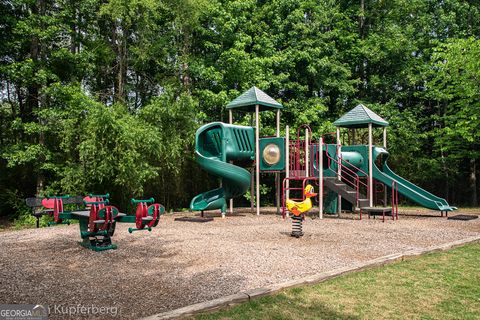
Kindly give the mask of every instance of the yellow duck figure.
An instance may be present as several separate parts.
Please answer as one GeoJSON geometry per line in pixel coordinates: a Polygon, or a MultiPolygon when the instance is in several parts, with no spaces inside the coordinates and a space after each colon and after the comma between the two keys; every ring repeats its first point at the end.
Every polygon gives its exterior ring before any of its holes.
{"type": "Polygon", "coordinates": [[[308,211],[312,208],[312,202],[310,198],[313,197],[317,196],[317,193],[314,193],[314,189],[312,185],[309,184],[305,187],[304,192],[306,199],[301,202],[297,202],[289,199],[286,199],[286,208],[296,216],[299,216],[304,213],[308,211]]]}
{"type": "Polygon", "coordinates": [[[314,197],[318,194],[314,193],[314,188],[310,184],[305,187],[304,192],[306,199],[301,202],[296,202],[292,200],[288,199],[286,201],[286,205],[288,210],[293,214],[292,219],[292,231],[291,236],[298,238],[303,236],[302,226],[303,214],[310,210],[312,208],[312,204],[311,197],[314,197]]]}

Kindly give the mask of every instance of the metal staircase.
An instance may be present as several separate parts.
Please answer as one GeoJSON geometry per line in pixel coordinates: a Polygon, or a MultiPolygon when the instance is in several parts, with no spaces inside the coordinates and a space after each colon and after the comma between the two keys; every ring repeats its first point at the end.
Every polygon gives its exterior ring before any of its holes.
{"type": "Polygon", "coordinates": [[[337,193],[353,205],[354,207],[359,208],[366,207],[369,205],[369,201],[366,195],[364,195],[354,188],[350,186],[346,183],[340,180],[336,177],[324,177],[324,186],[337,193]]]}

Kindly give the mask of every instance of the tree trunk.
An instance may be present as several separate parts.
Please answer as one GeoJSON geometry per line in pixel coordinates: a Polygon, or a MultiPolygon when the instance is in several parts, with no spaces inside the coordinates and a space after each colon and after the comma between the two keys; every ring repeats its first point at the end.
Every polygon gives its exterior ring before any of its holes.
{"type": "Polygon", "coordinates": [[[180,76],[181,82],[183,87],[186,92],[190,93],[190,88],[191,80],[189,76],[189,69],[188,60],[190,48],[190,30],[187,28],[183,28],[183,33],[182,56],[180,59],[181,63],[180,64],[180,76]]]}
{"type": "Polygon", "coordinates": [[[119,102],[124,103],[125,101],[125,89],[126,67],[126,52],[125,54],[126,49],[124,46],[123,39],[119,45],[119,52],[118,50],[119,56],[119,61],[117,77],[117,85],[116,100],[119,102]]]}
{"type": "MultiPolygon", "coordinates": [[[[27,91],[26,102],[21,117],[24,122],[32,120],[32,111],[38,108],[38,93],[39,89],[37,83],[33,83],[27,86],[27,91]]],[[[39,40],[37,36],[33,36],[30,46],[30,57],[34,63],[34,68],[38,67],[38,60],[40,48],[39,40]]],[[[38,9],[34,7],[33,12],[38,12],[38,9]]]]}
{"type": "MultiPolygon", "coordinates": [[[[28,94],[26,101],[26,106],[25,115],[27,120],[34,120],[33,112],[42,106],[39,100],[40,88],[40,83],[34,83],[27,88],[28,94]]],[[[38,36],[33,36],[30,47],[30,55],[35,67],[39,70],[42,60],[42,45],[38,36]]],[[[44,188],[44,176],[40,167],[45,159],[41,156],[37,161],[36,166],[34,169],[37,173],[36,182],[36,194],[40,195],[44,188]]],[[[32,13],[41,16],[45,16],[46,12],[46,4],[44,0],[38,0],[32,7],[32,13]]],[[[40,132],[38,138],[38,144],[43,147],[45,144],[45,137],[43,132],[40,132]]],[[[42,120],[38,119],[39,123],[42,124],[42,120]]],[[[40,27],[43,27],[42,23],[40,27]]]]}
{"type": "MultiPolygon", "coordinates": [[[[359,62],[358,71],[359,69],[360,86],[358,94],[361,97],[365,96],[365,91],[367,78],[366,73],[366,67],[367,61],[365,57],[361,57],[359,62]]],[[[360,39],[363,40],[365,39],[365,2],[364,0],[360,0],[360,10],[358,18],[358,27],[360,39]]]]}
{"type": "MultiPolygon", "coordinates": [[[[42,171],[40,168],[45,160],[45,156],[41,155],[37,161],[37,166],[36,170],[38,170],[37,177],[37,196],[43,192],[45,184],[45,178],[42,171]]],[[[33,42],[35,49],[35,56],[31,57],[40,64],[42,65],[46,59],[45,54],[45,47],[37,37],[33,42]]],[[[42,93],[40,93],[41,88],[41,84],[34,84],[34,91],[35,95],[31,98],[36,100],[33,106],[36,109],[42,109],[45,105],[45,95],[42,93]]],[[[46,15],[46,5],[45,0],[37,0],[38,10],[38,14],[42,17],[46,15]]],[[[45,146],[45,135],[43,131],[40,131],[38,138],[38,143],[41,147],[45,146]]],[[[38,121],[40,125],[44,125],[44,120],[39,117],[38,121]]],[[[40,26],[43,30],[45,27],[42,23],[40,26]]],[[[34,109],[30,110],[33,111],[34,109]]]]}
{"type": "Polygon", "coordinates": [[[449,181],[450,181],[449,173],[446,159],[442,148],[440,152],[441,156],[441,159],[442,163],[443,171],[445,174],[445,188],[446,188],[445,193],[445,197],[448,201],[452,200],[450,198],[450,185],[449,181]]]}
{"type": "Polygon", "coordinates": [[[475,207],[478,205],[477,189],[476,174],[476,159],[472,158],[474,159],[470,159],[470,166],[469,181],[469,185],[472,193],[471,200],[471,205],[475,207]]]}
{"type": "MultiPolygon", "coordinates": [[[[450,180],[449,171],[447,163],[443,149],[441,146],[440,150],[443,172],[445,173],[446,187],[446,194],[445,199],[446,197],[447,201],[451,201],[450,196],[450,180]]],[[[447,110],[447,103],[443,102],[441,107],[439,107],[439,118],[441,119],[445,119],[445,117],[447,110]]],[[[445,124],[443,120],[439,122],[439,126],[442,130],[443,129],[445,128],[445,124]]]]}
{"type": "Polygon", "coordinates": [[[365,14],[365,2],[366,1],[362,0],[360,2],[360,6],[359,25],[359,32],[361,39],[364,39],[364,32],[365,14]]]}
{"type": "Polygon", "coordinates": [[[114,83],[113,97],[116,102],[125,103],[125,86],[127,65],[126,58],[126,31],[121,24],[119,26],[116,22],[112,24],[112,40],[111,44],[114,51],[116,55],[116,65],[114,69],[116,73],[114,83]],[[121,28],[121,32],[117,31],[121,28]]]}
{"type": "Polygon", "coordinates": [[[73,14],[71,27],[70,34],[71,32],[70,52],[73,54],[77,53],[78,32],[77,29],[78,17],[77,10],[74,6],[73,10],[73,14]]]}
{"type": "Polygon", "coordinates": [[[127,33],[126,29],[122,27],[122,34],[120,35],[117,34],[117,47],[118,63],[117,80],[116,100],[121,103],[125,103],[125,84],[126,80],[127,60],[127,37],[126,33],[127,33]]]}
{"type": "Polygon", "coordinates": [[[18,102],[19,114],[20,117],[23,121],[24,113],[25,115],[25,110],[24,101],[22,93],[22,88],[21,84],[17,83],[15,83],[16,91],[16,97],[18,102]]]}

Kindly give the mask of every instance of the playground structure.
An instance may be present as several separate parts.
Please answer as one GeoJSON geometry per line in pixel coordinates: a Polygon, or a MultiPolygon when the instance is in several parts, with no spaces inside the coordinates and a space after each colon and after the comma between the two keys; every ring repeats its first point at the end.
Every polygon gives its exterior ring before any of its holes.
{"type": "MultiPolygon", "coordinates": [[[[85,206],[85,210],[74,210],[70,211],[64,210],[64,203],[69,204],[77,203],[75,199],[79,197],[61,196],[57,196],[45,198],[41,200],[41,204],[44,209],[41,214],[49,215],[53,217],[53,222],[49,222],[47,225],[70,224],[70,220],[79,220],[80,235],[82,240],[80,243],[83,247],[96,251],[115,249],[118,247],[111,240],[114,233],[117,222],[122,223],[135,223],[136,228],[129,228],[129,234],[135,231],[146,230],[151,231],[153,227],[157,226],[159,221],[160,215],[164,214],[165,210],[163,206],[154,202],[153,198],[142,200],[131,199],[131,204],[137,204],[136,215],[128,215],[120,212],[115,206],[109,205],[109,199],[110,195],[108,194],[97,195],[91,194],[81,200],[85,206]]],[[[34,207],[38,198],[27,199],[27,205],[34,207]]]]}
{"type": "Polygon", "coordinates": [[[285,169],[285,145],[284,138],[280,137],[280,112],[282,105],[256,87],[252,87],[227,105],[229,112],[229,124],[218,122],[211,123],[203,126],[197,130],[195,139],[196,143],[195,153],[197,162],[204,170],[216,176],[221,178],[221,186],[216,189],[199,194],[192,199],[190,206],[191,210],[198,211],[220,209],[223,217],[227,210],[227,200],[229,200],[230,213],[233,213],[233,198],[244,194],[250,185],[251,203],[252,212],[255,194],[256,214],[260,215],[260,173],[274,173],[275,177],[277,193],[277,210],[279,210],[280,202],[280,173],[285,169]],[[266,111],[276,111],[276,137],[270,137],[260,138],[260,113],[266,111]],[[251,123],[255,114],[255,127],[233,125],[233,110],[243,111],[251,114],[251,123]],[[251,167],[250,172],[242,167],[251,167]]]}
{"type": "Polygon", "coordinates": [[[336,128],[336,143],[331,144],[325,143],[325,136],[320,137],[319,141],[311,141],[311,128],[306,127],[304,140],[300,140],[300,132],[297,133],[297,139],[291,142],[289,147],[290,153],[289,164],[283,186],[283,196],[288,198],[289,190],[299,190],[290,186],[290,181],[301,181],[303,186],[309,181],[317,181],[320,188],[319,197],[319,216],[322,217],[324,211],[330,213],[341,212],[343,199],[350,204],[352,211],[364,212],[371,214],[382,213],[383,217],[387,213],[398,220],[398,193],[426,208],[439,211],[443,215],[458,208],[449,205],[446,200],[438,197],[419,187],[396,174],[389,168],[387,161],[389,154],[387,150],[387,130],[388,122],[363,105],[359,105],[334,122],[336,128]],[[368,144],[355,144],[356,130],[364,128],[368,130],[368,144]],[[381,147],[373,145],[373,132],[375,128],[383,128],[383,144],[381,147]],[[350,130],[352,140],[350,145],[342,146],[341,135],[341,128],[350,130]],[[391,209],[387,211],[388,189],[392,190],[390,198],[391,209]],[[379,201],[378,193],[383,193],[383,200],[379,201]],[[377,207],[377,202],[382,202],[381,207],[377,207]],[[325,193],[324,187],[328,188],[325,193]]]}
{"type": "MultiPolygon", "coordinates": [[[[192,199],[190,209],[196,211],[220,209],[223,217],[227,210],[227,201],[230,201],[230,212],[233,212],[233,198],[241,195],[251,188],[251,195],[255,194],[256,214],[260,215],[260,173],[275,173],[277,214],[280,210],[280,199],[283,217],[286,215],[285,204],[287,198],[297,201],[305,201],[304,190],[307,184],[315,184],[319,189],[317,200],[319,217],[323,218],[324,213],[338,213],[342,211],[342,206],[360,214],[377,215],[391,215],[392,219],[398,219],[398,199],[399,194],[426,208],[439,211],[442,215],[457,209],[448,204],[446,200],[436,196],[394,173],[388,166],[387,135],[388,122],[363,105],[359,105],[333,123],[337,127],[333,143],[327,143],[325,135],[314,141],[311,128],[305,125],[298,129],[296,139],[290,140],[290,128],[286,127],[286,138],[280,137],[280,112],[283,106],[254,86],[226,105],[229,112],[229,124],[215,122],[203,126],[196,132],[196,159],[200,166],[208,172],[221,178],[221,187],[198,195],[192,199]],[[276,137],[268,137],[260,138],[260,111],[276,111],[276,137]],[[233,110],[240,110],[248,113],[255,114],[255,127],[233,125],[233,110]],[[355,136],[358,129],[368,129],[368,144],[357,144],[355,136]],[[374,129],[383,129],[383,144],[377,147],[373,142],[373,133],[374,129]],[[341,129],[349,129],[353,140],[347,146],[341,143],[341,129]],[[280,183],[280,174],[284,174],[283,183],[280,183]],[[388,208],[388,198],[389,189],[391,194],[388,208]],[[251,167],[250,173],[245,167],[251,167]]],[[[251,201],[253,211],[253,195],[251,201]]]]}

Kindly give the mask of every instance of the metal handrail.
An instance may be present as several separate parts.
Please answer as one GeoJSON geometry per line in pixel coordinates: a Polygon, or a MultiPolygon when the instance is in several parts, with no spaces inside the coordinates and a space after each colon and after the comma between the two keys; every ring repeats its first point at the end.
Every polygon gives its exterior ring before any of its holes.
{"type": "Polygon", "coordinates": [[[295,180],[299,180],[302,178],[296,177],[287,177],[283,179],[282,186],[282,218],[285,218],[286,199],[286,191],[289,190],[298,190],[301,188],[289,187],[287,189],[286,185],[287,180],[288,181],[295,180]]]}
{"type": "Polygon", "coordinates": [[[352,167],[359,172],[360,172],[366,176],[368,176],[368,173],[367,173],[354,165],[351,163],[344,160],[343,159],[340,152],[337,151],[341,148],[341,145],[337,144],[336,146],[338,158],[343,162],[349,163],[347,164],[352,167]]]}
{"type": "Polygon", "coordinates": [[[306,158],[303,165],[301,163],[301,157],[302,149],[304,152],[304,157],[307,151],[305,148],[305,140],[302,144],[300,137],[301,133],[301,129],[305,128],[309,134],[309,138],[307,142],[306,140],[307,145],[310,145],[312,137],[312,129],[307,125],[305,124],[300,126],[297,130],[297,139],[293,141],[290,141],[290,145],[286,147],[291,149],[294,148],[294,152],[290,152],[290,171],[306,170],[306,158]]]}
{"type": "MultiPolygon", "coordinates": [[[[359,172],[363,173],[367,178],[368,176],[368,174],[364,171],[357,167],[351,163],[346,161],[347,160],[343,160],[343,157],[339,156],[341,157],[339,157],[342,162],[348,163],[349,166],[352,167],[359,172]]],[[[343,164],[342,167],[344,166],[343,164]]]]}
{"type": "MultiPolygon", "coordinates": [[[[289,153],[290,161],[289,159],[290,168],[289,168],[292,174],[295,171],[302,170],[302,166],[300,162],[300,156],[302,149],[299,139],[294,141],[290,141],[290,145],[287,147],[294,151],[289,153]]],[[[295,175],[297,174],[296,172],[295,175]]]]}
{"type": "MultiPolygon", "coordinates": [[[[360,206],[359,205],[359,195],[360,183],[364,184],[365,183],[361,182],[359,176],[352,170],[347,167],[344,168],[347,169],[346,173],[347,177],[355,179],[354,180],[354,188],[356,192],[356,207],[360,206]]],[[[328,152],[326,152],[327,157],[328,161],[328,170],[334,172],[336,176],[338,176],[341,181],[342,175],[340,174],[346,172],[343,170],[341,170],[340,173],[332,169],[331,168],[331,161],[332,161],[338,165],[343,169],[341,163],[333,158],[332,158],[328,152]]]]}
{"type": "Polygon", "coordinates": [[[341,173],[344,169],[348,169],[349,170],[356,175],[359,179],[359,184],[361,184],[366,187],[367,196],[369,193],[369,189],[371,186],[367,183],[362,182],[359,177],[357,173],[358,172],[359,172],[363,173],[365,177],[368,177],[368,174],[364,171],[352,164],[344,160],[343,159],[338,151],[339,148],[341,148],[341,145],[337,144],[336,146],[337,150],[337,155],[340,160],[340,169],[341,173]],[[342,162],[344,162],[349,163],[347,164],[351,167],[358,171],[353,171],[353,170],[343,165],[342,162]]]}
{"type": "Polygon", "coordinates": [[[303,128],[307,129],[310,134],[310,139],[311,141],[311,136],[312,130],[309,125],[305,124],[300,125],[297,129],[297,141],[301,140],[300,139],[300,132],[302,131],[299,131],[303,128]]]}

